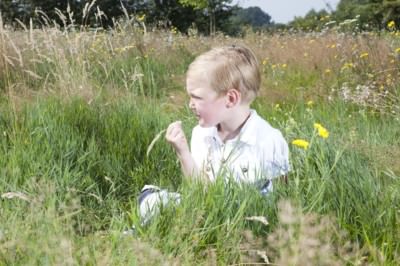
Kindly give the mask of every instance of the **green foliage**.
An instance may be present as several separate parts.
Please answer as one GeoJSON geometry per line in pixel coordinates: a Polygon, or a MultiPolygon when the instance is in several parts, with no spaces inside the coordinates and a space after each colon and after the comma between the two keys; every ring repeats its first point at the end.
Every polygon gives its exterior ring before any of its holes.
{"type": "Polygon", "coordinates": [[[0,125],[0,264],[13,265],[49,264],[106,265],[207,265],[246,264],[266,262],[283,265],[397,264],[400,251],[399,213],[400,209],[400,137],[398,61],[394,54],[399,43],[396,35],[362,37],[343,34],[300,34],[267,35],[263,33],[248,34],[245,39],[234,39],[223,36],[208,38],[196,36],[186,37],[170,32],[141,32],[136,28],[120,28],[106,32],[79,31],[71,32],[50,27],[40,31],[14,32],[0,31],[5,41],[1,47],[1,60],[0,125]],[[273,126],[280,129],[289,144],[291,156],[291,169],[287,183],[274,179],[274,193],[268,197],[262,197],[254,186],[225,182],[221,179],[209,185],[182,179],[179,164],[173,151],[161,135],[147,155],[148,147],[170,122],[181,119],[187,137],[196,121],[188,108],[183,87],[185,70],[195,56],[217,44],[223,45],[242,41],[255,50],[262,66],[263,86],[253,108],[273,126]],[[149,226],[141,226],[137,211],[137,195],[144,184],[154,184],[182,195],[182,204],[166,206],[149,226]],[[330,133],[328,138],[321,138],[313,126],[315,122],[322,124],[330,133]],[[309,141],[309,148],[305,150],[290,143],[298,137],[309,141]],[[137,226],[133,235],[123,234],[132,225],[137,226]]]}
{"type": "Polygon", "coordinates": [[[372,28],[379,28],[385,27],[385,21],[383,21],[384,13],[382,6],[383,1],[341,1],[338,5],[337,10],[335,13],[335,17],[340,21],[347,19],[352,19],[358,16],[360,30],[364,30],[372,28]]]}
{"type": "Polygon", "coordinates": [[[262,30],[272,26],[271,18],[268,14],[263,11],[258,7],[253,7],[243,8],[237,7],[234,11],[230,19],[229,23],[230,28],[227,29],[227,32],[232,35],[237,35],[244,27],[252,28],[256,30],[262,30]]]}
{"type": "Polygon", "coordinates": [[[130,18],[133,24],[136,20],[135,15],[140,14],[145,16],[145,22],[149,24],[153,27],[160,27],[169,28],[173,26],[183,32],[187,32],[189,28],[195,26],[200,32],[208,34],[218,31],[227,31],[229,18],[231,17],[234,6],[228,5],[232,2],[231,0],[205,1],[201,2],[195,1],[182,1],[174,0],[162,1],[158,0],[146,1],[125,0],[116,2],[111,0],[85,1],[53,1],[39,0],[13,1],[7,0],[0,2],[3,20],[8,24],[15,26],[21,26],[14,21],[18,18],[23,24],[28,24],[31,17],[35,25],[51,25],[54,23],[64,27],[70,27],[87,26],[108,28],[115,26],[115,22],[123,18],[124,19],[130,18]]]}
{"type": "MultiPolygon", "coordinates": [[[[149,157],[144,154],[153,136],[167,125],[170,114],[165,114],[150,102],[136,102],[132,97],[107,106],[101,101],[88,104],[78,99],[66,103],[52,98],[26,107],[15,117],[7,112],[1,117],[0,130],[7,136],[1,139],[1,192],[21,191],[29,198],[28,202],[18,198],[4,199],[0,243],[0,260],[9,263],[21,263],[46,260],[56,262],[60,257],[72,259],[77,262],[98,260],[103,255],[111,262],[123,261],[130,262],[139,260],[140,243],[146,251],[152,250],[161,258],[171,253],[185,264],[215,260],[222,264],[231,264],[243,260],[243,233],[247,230],[253,232],[255,238],[266,239],[281,223],[277,205],[281,199],[289,199],[299,207],[305,218],[310,213],[333,216],[341,229],[326,229],[333,238],[328,243],[347,241],[334,230],[346,230],[352,241],[379,247],[384,244],[383,260],[390,261],[399,249],[398,228],[395,223],[400,205],[398,177],[370,168],[373,157],[356,148],[358,138],[382,145],[399,145],[395,130],[390,126],[395,120],[383,121],[357,114],[350,121],[345,119],[353,108],[340,102],[317,105],[312,110],[299,105],[288,105],[278,110],[270,110],[266,104],[256,106],[258,113],[276,118],[274,125],[282,129],[288,140],[299,136],[313,139],[307,152],[292,146],[292,171],[289,177],[289,184],[275,182],[275,193],[268,198],[264,198],[251,186],[240,187],[235,183],[225,183],[221,180],[205,188],[201,183],[183,182],[180,187],[180,171],[171,149],[162,141],[156,144],[149,157]],[[182,193],[182,204],[163,209],[160,216],[146,228],[142,228],[136,214],[136,196],[140,188],[147,183],[157,184],[182,193]],[[131,222],[136,225],[141,242],[126,240],[121,232],[131,222]],[[321,139],[312,128],[314,121],[322,121],[331,133],[328,139],[321,139]],[[267,216],[268,226],[246,219],[255,216],[267,216]],[[346,137],[351,126],[359,128],[358,137],[352,140],[346,137]],[[132,251],[121,258],[116,254],[132,251]],[[12,235],[21,232],[14,243],[12,235]],[[75,252],[65,253],[69,246],[75,252]],[[103,254],[102,249],[110,253],[103,254]],[[55,247],[61,241],[62,245],[55,247]]],[[[273,246],[251,243],[253,248],[268,250],[273,246]]],[[[332,251],[330,260],[343,262],[342,258],[332,251]]],[[[355,264],[358,254],[354,253],[346,256],[355,264]]],[[[312,230],[316,226],[311,224],[301,230],[312,230]]],[[[298,241],[309,233],[301,231],[298,241]]],[[[371,255],[367,260],[373,262],[379,260],[371,255]]],[[[282,242],[285,236],[274,235],[282,242]]],[[[156,259],[149,255],[144,261],[156,259]]],[[[184,117],[184,111],[174,116],[184,117]]]]}
{"type": "Polygon", "coordinates": [[[325,28],[326,22],[330,25],[337,26],[343,24],[348,24],[351,20],[356,19],[356,27],[344,28],[347,31],[381,30],[389,27],[386,25],[391,21],[395,22],[395,27],[399,25],[400,21],[399,11],[400,9],[400,1],[374,0],[341,0],[338,4],[336,10],[332,10],[332,12],[328,12],[325,10],[318,11],[312,10],[307,13],[304,17],[298,17],[288,24],[296,29],[309,30],[317,30],[319,31],[325,28]],[[327,16],[327,20],[323,18],[327,16]]]}
{"type": "MultiPolygon", "coordinates": [[[[205,0],[196,1],[194,0],[178,0],[182,5],[187,6],[191,6],[195,8],[196,9],[204,9],[208,7],[209,7],[209,2],[211,1],[205,0]]],[[[216,2],[215,0],[214,2],[216,2]]]]}
{"type": "Polygon", "coordinates": [[[313,9],[312,9],[303,17],[297,17],[292,21],[288,25],[296,29],[300,29],[306,31],[318,31],[322,29],[329,18],[329,13],[325,10],[323,9],[319,11],[318,12],[313,9]]]}

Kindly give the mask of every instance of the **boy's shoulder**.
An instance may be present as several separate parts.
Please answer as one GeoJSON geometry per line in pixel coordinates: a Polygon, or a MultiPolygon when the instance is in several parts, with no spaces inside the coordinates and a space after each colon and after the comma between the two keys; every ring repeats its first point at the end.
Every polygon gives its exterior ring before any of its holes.
{"type": "Polygon", "coordinates": [[[257,114],[256,110],[252,110],[251,116],[249,118],[247,122],[242,129],[241,133],[241,139],[247,142],[254,144],[259,144],[263,142],[274,142],[281,141],[285,142],[283,137],[281,131],[275,128],[266,120],[257,114]]]}

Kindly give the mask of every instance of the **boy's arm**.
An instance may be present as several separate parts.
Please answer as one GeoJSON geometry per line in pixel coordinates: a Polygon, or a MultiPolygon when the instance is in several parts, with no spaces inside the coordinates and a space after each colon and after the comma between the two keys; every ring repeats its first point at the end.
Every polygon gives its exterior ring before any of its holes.
{"type": "Polygon", "coordinates": [[[182,171],[185,177],[201,177],[202,180],[207,181],[206,175],[202,175],[199,170],[190,152],[189,146],[185,135],[182,129],[181,121],[175,121],[168,126],[166,133],[166,140],[172,145],[175,150],[181,165],[182,171]]]}

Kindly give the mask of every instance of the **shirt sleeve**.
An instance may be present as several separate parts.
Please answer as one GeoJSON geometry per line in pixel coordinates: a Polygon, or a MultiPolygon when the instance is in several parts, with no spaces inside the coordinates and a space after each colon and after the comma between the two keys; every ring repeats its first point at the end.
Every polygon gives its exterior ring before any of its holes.
{"type": "Polygon", "coordinates": [[[290,168],[289,161],[289,152],[288,145],[286,141],[280,132],[276,132],[278,133],[272,139],[268,149],[264,151],[264,158],[268,158],[264,163],[264,172],[266,176],[270,179],[279,177],[285,175],[289,172],[290,168]]]}

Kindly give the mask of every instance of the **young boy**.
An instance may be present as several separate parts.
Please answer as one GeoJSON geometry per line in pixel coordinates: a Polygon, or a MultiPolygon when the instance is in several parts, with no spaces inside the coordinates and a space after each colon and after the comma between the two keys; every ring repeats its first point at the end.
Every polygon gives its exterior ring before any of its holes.
{"type": "MultiPolygon", "coordinates": [[[[244,46],[224,46],[226,47],[215,48],[199,56],[190,64],[187,74],[186,89],[190,97],[189,106],[198,119],[198,125],[193,129],[190,149],[180,121],[173,122],[168,127],[166,133],[166,139],[173,146],[180,161],[183,173],[186,177],[200,178],[205,181],[214,181],[217,177],[230,178],[238,182],[252,183],[257,186],[262,194],[269,194],[272,190],[272,179],[286,175],[289,169],[288,146],[279,130],[272,127],[253,110],[249,107],[257,95],[260,87],[260,73],[258,61],[252,52],[244,46]]],[[[139,203],[141,216],[149,218],[155,213],[155,206],[159,204],[167,204],[169,195],[178,202],[181,197],[176,193],[170,193],[153,186],[145,186],[139,198],[139,203]]]]}
{"type": "Polygon", "coordinates": [[[239,182],[248,182],[267,186],[263,188],[265,193],[272,189],[271,179],[286,175],[289,169],[288,146],[281,133],[272,127],[257,114],[255,110],[250,109],[250,105],[257,95],[260,87],[260,73],[258,61],[254,55],[248,48],[241,46],[228,46],[215,48],[197,57],[190,65],[187,73],[186,88],[190,98],[189,106],[196,116],[199,123],[193,130],[190,150],[179,120],[171,123],[166,132],[166,139],[174,148],[181,163],[182,169],[185,176],[199,177],[206,181],[213,181],[218,176],[228,176],[239,182]]]}

